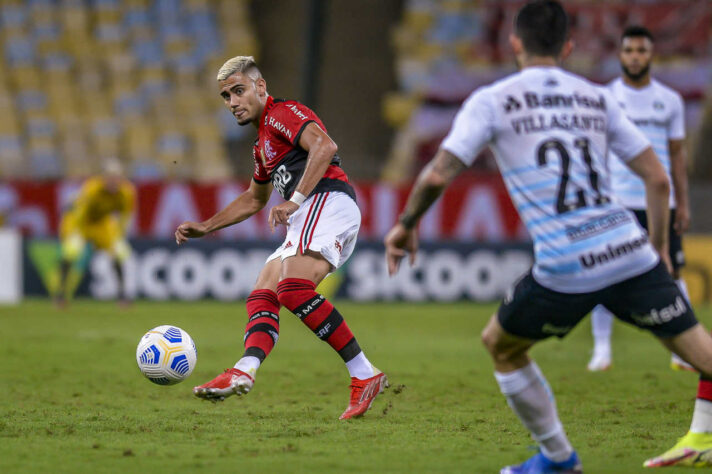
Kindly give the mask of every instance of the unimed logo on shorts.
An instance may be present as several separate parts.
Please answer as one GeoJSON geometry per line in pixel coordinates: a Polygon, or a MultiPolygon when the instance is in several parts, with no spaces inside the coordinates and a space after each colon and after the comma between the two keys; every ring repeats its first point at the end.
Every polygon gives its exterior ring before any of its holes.
{"type": "Polygon", "coordinates": [[[588,254],[580,255],[579,260],[585,268],[591,268],[599,264],[604,264],[633,252],[643,247],[648,241],[646,235],[638,238],[628,241],[616,246],[608,245],[605,251],[601,252],[589,252],[588,254]]]}
{"type": "Polygon", "coordinates": [[[684,301],[681,296],[677,296],[674,303],[667,306],[661,309],[652,309],[650,313],[646,315],[632,315],[632,317],[639,325],[650,326],[660,325],[668,322],[675,318],[679,317],[686,312],[686,306],[684,301]]]}

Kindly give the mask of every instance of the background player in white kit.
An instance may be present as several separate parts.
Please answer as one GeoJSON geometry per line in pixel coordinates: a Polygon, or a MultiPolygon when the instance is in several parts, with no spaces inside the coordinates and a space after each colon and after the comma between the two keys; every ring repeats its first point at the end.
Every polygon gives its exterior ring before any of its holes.
{"type": "MultiPolygon", "coordinates": [[[[660,159],[672,182],[670,201],[669,253],[675,279],[683,294],[687,297],[686,286],[679,273],[684,263],[681,236],[689,227],[690,218],[686,167],[684,107],[680,94],[650,77],[650,67],[653,56],[653,35],[643,26],[631,26],[626,28],[621,37],[620,61],[623,75],[608,84],[608,88],[627,116],[650,141],[656,154],[660,159]]],[[[647,229],[645,185],[642,180],[619,160],[612,158],[609,162],[612,189],[618,201],[633,212],[640,223],[647,229]]],[[[593,309],[591,318],[594,341],[594,349],[592,357],[588,364],[588,369],[594,371],[607,370],[612,363],[611,338],[613,315],[600,305],[593,309]]],[[[673,353],[671,363],[672,369],[693,369],[673,353]]]]}
{"type": "Polygon", "coordinates": [[[510,42],[522,71],[476,91],[467,99],[433,161],[421,172],[399,221],[385,237],[386,255],[390,274],[394,272],[408,251],[412,262],[417,248],[417,222],[457,174],[472,162],[482,147],[490,145],[515,206],[534,241],[535,263],[531,271],[519,280],[483,331],[482,340],[494,360],[496,380],[511,407],[542,450],[521,465],[504,467],[502,473],[582,472],[581,464],[562,427],[549,385],[527,352],[538,341],[553,335],[563,337],[597,304],[603,303],[621,319],[651,332],[704,374],[712,375],[712,338],[701,326],[668,271],[667,240],[669,179],[647,140],[626,117],[608,91],[557,67],[557,60],[568,55],[573,45],[567,40],[567,16],[558,1],[538,1],[527,4],[519,10],[510,42]],[[606,162],[609,148],[645,181],[650,238],[629,211],[611,198],[606,162]]]}

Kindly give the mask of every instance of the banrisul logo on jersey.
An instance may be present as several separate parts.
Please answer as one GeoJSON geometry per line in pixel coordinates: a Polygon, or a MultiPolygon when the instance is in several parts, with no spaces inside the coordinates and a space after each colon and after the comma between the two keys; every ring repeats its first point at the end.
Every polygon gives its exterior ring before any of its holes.
{"type": "Polygon", "coordinates": [[[539,94],[535,92],[526,91],[524,95],[525,102],[528,108],[534,109],[539,108],[570,108],[574,106],[602,111],[606,110],[605,100],[603,96],[595,97],[577,94],[539,94]]]}

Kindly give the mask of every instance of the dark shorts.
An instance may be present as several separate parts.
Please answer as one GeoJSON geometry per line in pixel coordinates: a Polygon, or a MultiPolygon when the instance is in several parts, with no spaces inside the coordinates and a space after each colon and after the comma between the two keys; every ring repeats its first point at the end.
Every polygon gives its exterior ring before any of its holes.
{"type": "Polygon", "coordinates": [[[516,336],[536,340],[552,336],[565,337],[597,304],[602,304],[620,320],[650,331],[658,337],[665,338],[673,337],[698,324],[694,312],[663,264],[659,263],[655,268],[640,275],[591,293],[572,294],[556,292],[537,283],[530,272],[517,282],[512,292],[506,296],[498,311],[498,320],[505,331],[516,336]]]}
{"type": "MultiPolygon", "coordinates": [[[[675,209],[670,209],[669,236],[669,256],[675,272],[676,272],[685,265],[685,259],[682,246],[682,240],[680,235],[675,231],[674,226],[676,211],[675,209]]],[[[639,210],[631,209],[639,223],[648,231],[647,214],[645,210],[639,210]]]]}

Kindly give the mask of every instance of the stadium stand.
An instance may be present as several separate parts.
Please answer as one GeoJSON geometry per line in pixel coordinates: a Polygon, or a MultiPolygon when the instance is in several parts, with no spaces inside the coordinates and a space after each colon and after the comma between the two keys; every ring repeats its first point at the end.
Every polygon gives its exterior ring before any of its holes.
{"type": "MultiPolygon", "coordinates": [[[[396,129],[388,160],[381,174],[382,179],[395,183],[408,182],[432,155],[447,132],[462,101],[476,88],[514,71],[514,59],[509,51],[508,38],[515,13],[523,1],[506,2],[459,0],[405,0],[401,22],[391,31],[399,89],[386,95],[383,104],[383,113],[388,123],[396,129]]],[[[658,57],[654,71],[655,77],[681,92],[686,101],[686,117],[689,130],[696,130],[700,121],[703,100],[711,80],[709,50],[711,35],[712,4],[708,2],[692,2],[688,8],[679,8],[679,2],[667,0],[638,0],[616,4],[583,0],[567,3],[576,51],[566,67],[597,82],[607,82],[619,73],[617,54],[620,33],[627,24],[643,23],[649,26],[660,40],[656,42],[658,57]]],[[[481,169],[494,169],[492,156],[486,153],[476,164],[481,169]]]]}
{"type": "Polygon", "coordinates": [[[245,0],[1,0],[0,11],[0,175],[4,178],[32,178],[83,177],[100,170],[103,160],[118,157],[135,179],[178,178],[217,179],[230,175],[223,134],[226,113],[214,95],[215,72],[230,51],[256,55],[257,41],[249,19],[249,2],[245,0]]]}

